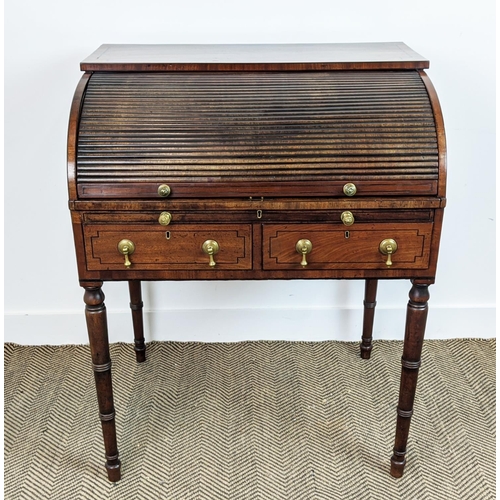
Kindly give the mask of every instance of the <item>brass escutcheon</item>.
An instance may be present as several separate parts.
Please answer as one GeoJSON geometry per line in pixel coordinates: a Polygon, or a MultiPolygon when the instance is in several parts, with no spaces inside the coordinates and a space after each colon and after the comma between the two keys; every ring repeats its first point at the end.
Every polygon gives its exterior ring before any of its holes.
{"type": "Polygon", "coordinates": [[[124,263],[125,267],[129,268],[132,264],[129,258],[129,256],[133,254],[135,250],[135,246],[133,242],[132,241],[127,239],[123,239],[117,245],[119,253],[123,255],[125,260],[124,263]]]}
{"type": "Polygon", "coordinates": [[[306,266],[308,265],[307,258],[306,260],[306,255],[312,251],[312,244],[310,240],[306,239],[300,239],[296,244],[296,248],[295,246],[297,253],[298,253],[302,255],[301,266],[305,267],[306,266]]]}
{"type": "Polygon", "coordinates": [[[341,219],[344,225],[349,226],[353,225],[355,221],[353,214],[349,211],[344,211],[341,215],[341,219]]]}
{"type": "Polygon", "coordinates": [[[345,195],[351,197],[355,195],[357,191],[355,184],[351,183],[346,183],[343,187],[343,191],[345,195]]]}
{"type": "Polygon", "coordinates": [[[202,245],[202,249],[204,253],[206,253],[209,257],[209,266],[213,268],[213,267],[217,266],[213,256],[219,252],[220,248],[220,247],[217,241],[213,240],[206,240],[202,245]]]}
{"type": "Polygon", "coordinates": [[[379,247],[379,251],[384,255],[387,255],[386,265],[389,267],[393,265],[391,256],[397,251],[398,247],[397,242],[393,239],[385,239],[380,243],[379,247]]]}
{"type": "Polygon", "coordinates": [[[158,186],[158,195],[162,197],[167,197],[169,196],[171,192],[171,188],[167,185],[165,184],[158,186]]]}
{"type": "Polygon", "coordinates": [[[169,225],[172,219],[172,217],[171,213],[167,212],[162,212],[159,217],[157,221],[161,224],[159,225],[165,226],[169,225]]]}

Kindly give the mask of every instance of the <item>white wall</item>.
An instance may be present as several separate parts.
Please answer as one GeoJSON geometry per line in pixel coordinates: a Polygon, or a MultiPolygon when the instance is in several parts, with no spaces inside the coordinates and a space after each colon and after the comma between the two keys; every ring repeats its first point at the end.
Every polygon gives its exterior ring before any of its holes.
{"type": "MultiPolygon", "coordinates": [[[[495,224],[494,51],[495,39],[494,0],[463,2],[424,0],[418,2],[355,0],[349,2],[280,0],[167,2],[163,0],[88,0],[84,2],[5,0],[5,340],[26,344],[86,342],[81,289],[78,284],[66,190],[65,155],[67,123],[72,94],[80,77],[79,62],[103,43],[297,43],[403,41],[432,62],[429,73],[440,98],[445,118],[449,155],[448,197],[437,281],[432,288],[427,337],[494,337],[495,273],[495,224]]],[[[283,338],[294,339],[357,339],[360,335],[363,286],[361,282],[309,281],[239,282],[145,283],[144,290],[148,339],[195,339],[204,341],[283,338]]],[[[402,338],[408,281],[381,282],[374,334],[380,338],[402,338]]],[[[110,340],[132,340],[126,283],[105,284],[110,322],[110,340]]]]}

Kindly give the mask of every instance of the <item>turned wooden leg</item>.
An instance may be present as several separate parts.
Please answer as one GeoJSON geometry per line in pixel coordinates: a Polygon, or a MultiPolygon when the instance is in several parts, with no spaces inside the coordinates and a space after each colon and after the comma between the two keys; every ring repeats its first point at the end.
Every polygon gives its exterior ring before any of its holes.
{"type": "Polygon", "coordinates": [[[114,482],[119,480],[121,476],[117,445],[111,373],[111,364],[108,339],[106,309],[104,302],[104,295],[100,286],[85,287],[84,301],[86,305],[85,312],[92,359],[92,365],[95,379],[99,411],[103,434],[106,460],[105,465],[109,480],[114,482]]]}
{"type": "Polygon", "coordinates": [[[391,475],[395,477],[402,477],[406,461],[405,456],[416,388],[419,367],[427,317],[429,295],[428,282],[412,280],[413,285],[410,291],[407,309],[406,325],[402,361],[402,369],[400,386],[399,401],[397,409],[397,419],[395,443],[391,460],[391,475]]]}
{"type": "Polygon", "coordinates": [[[373,347],[372,342],[372,338],[374,315],[376,303],[376,299],[378,280],[376,279],[365,279],[365,294],[363,303],[364,309],[362,340],[360,346],[360,354],[362,359],[369,359],[373,347]]]}
{"type": "Polygon", "coordinates": [[[136,358],[137,362],[144,362],[146,358],[145,355],[146,351],[144,334],[143,319],[143,314],[142,312],[143,306],[141,290],[141,281],[137,280],[130,280],[129,282],[130,301],[130,305],[132,316],[134,335],[135,342],[134,349],[136,353],[136,358]]]}

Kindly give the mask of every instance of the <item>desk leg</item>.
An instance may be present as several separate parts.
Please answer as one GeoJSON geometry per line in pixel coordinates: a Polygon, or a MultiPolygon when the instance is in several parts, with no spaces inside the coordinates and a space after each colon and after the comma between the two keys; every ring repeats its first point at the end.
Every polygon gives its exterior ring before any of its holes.
{"type": "Polygon", "coordinates": [[[416,280],[412,280],[413,285],[410,291],[407,312],[405,334],[402,361],[402,369],[400,385],[399,401],[397,409],[397,419],[395,443],[391,460],[391,475],[398,478],[402,476],[406,461],[405,456],[411,418],[413,411],[413,406],[417,382],[418,372],[421,361],[421,354],[428,310],[429,291],[427,282],[416,280]]]}
{"type": "Polygon", "coordinates": [[[108,338],[106,310],[104,302],[104,294],[100,286],[85,287],[84,301],[86,305],[85,312],[92,359],[92,365],[95,379],[99,411],[103,434],[106,460],[105,464],[109,480],[114,482],[119,480],[121,476],[120,469],[121,465],[118,456],[115,422],[115,413],[113,399],[111,372],[111,363],[108,338]]]}
{"type": "Polygon", "coordinates": [[[134,335],[135,343],[134,350],[136,354],[136,362],[144,362],[146,358],[145,355],[146,350],[145,343],[143,321],[143,311],[142,313],[143,306],[141,290],[141,281],[137,280],[129,280],[130,306],[132,312],[132,316],[134,335]]]}
{"type": "Polygon", "coordinates": [[[365,295],[363,303],[364,309],[362,340],[360,346],[360,354],[362,359],[370,359],[371,351],[373,347],[372,342],[372,337],[374,317],[378,280],[376,279],[365,279],[365,295]]]}

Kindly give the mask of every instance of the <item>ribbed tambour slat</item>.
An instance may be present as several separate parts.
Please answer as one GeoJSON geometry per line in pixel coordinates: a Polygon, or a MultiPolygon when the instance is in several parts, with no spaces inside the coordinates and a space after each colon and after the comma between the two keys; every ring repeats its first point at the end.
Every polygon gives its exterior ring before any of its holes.
{"type": "Polygon", "coordinates": [[[354,173],[356,178],[376,181],[395,179],[436,180],[438,175],[438,149],[433,113],[425,87],[418,72],[409,71],[350,71],[266,73],[96,73],[90,78],[82,108],[77,153],[77,180],[80,185],[116,182],[213,182],[341,180],[354,173]]]}

